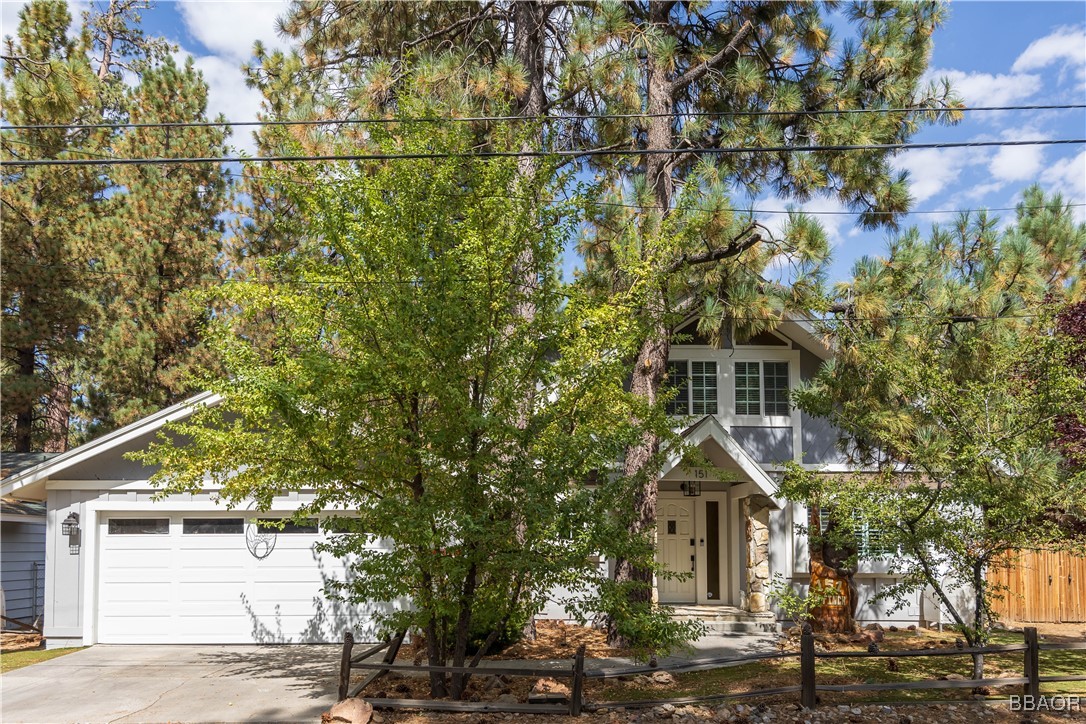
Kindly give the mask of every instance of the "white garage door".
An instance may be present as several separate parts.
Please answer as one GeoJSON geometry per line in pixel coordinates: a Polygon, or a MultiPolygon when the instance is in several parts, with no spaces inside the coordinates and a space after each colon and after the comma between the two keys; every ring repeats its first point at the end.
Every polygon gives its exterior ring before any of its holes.
{"type": "MultiPolygon", "coordinates": [[[[320,535],[314,526],[291,526],[281,531],[259,527],[253,514],[218,515],[202,513],[121,515],[101,514],[97,641],[104,643],[302,643],[342,641],[343,632],[351,628],[364,641],[370,628],[368,617],[338,601],[328,600],[322,592],[327,579],[344,580],[344,563],[314,549],[320,535]]],[[[276,514],[266,513],[260,519],[273,518],[276,514]]]]}

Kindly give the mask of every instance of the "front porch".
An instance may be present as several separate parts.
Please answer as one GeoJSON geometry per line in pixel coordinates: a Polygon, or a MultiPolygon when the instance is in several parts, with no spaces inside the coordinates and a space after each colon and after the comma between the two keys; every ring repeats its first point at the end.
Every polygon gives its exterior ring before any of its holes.
{"type": "Polygon", "coordinates": [[[659,577],[655,583],[658,601],[676,608],[676,616],[697,618],[724,632],[758,632],[776,628],[775,617],[769,611],[766,593],[770,577],[769,554],[769,513],[781,505],[775,498],[775,485],[762,468],[739,445],[715,418],[707,416],[683,433],[688,442],[701,450],[713,469],[684,467],[678,459],[670,460],[662,472],[657,499],[657,561],[668,570],[684,574],[682,578],[659,577]]]}

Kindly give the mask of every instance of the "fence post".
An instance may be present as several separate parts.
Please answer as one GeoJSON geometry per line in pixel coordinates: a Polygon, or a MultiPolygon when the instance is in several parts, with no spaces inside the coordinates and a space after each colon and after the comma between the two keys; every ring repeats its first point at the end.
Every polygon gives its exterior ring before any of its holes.
{"type": "Polygon", "coordinates": [[[337,701],[341,701],[347,698],[349,687],[352,652],[354,642],[352,633],[348,630],[344,635],[344,639],[339,676],[338,696],[337,701]]]}
{"type": "Polygon", "coordinates": [[[583,701],[584,667],[584,660],[586,645],[582,644],[578,647],[573,666],[573,678],[570,697],[569,708],[569,712],[571,716],[581,716],[583,701]]]}
{"type": "Polygon", "coordinates": [[[801,677],[801,707],[809,709],[815,708],[817,703],[816,694],[815,655],[813,632],[810,623],[804,623],[802,631],[800,653],[801,677]]]}
{"type": "Polygon", "coordinates": [[[1037,701],[1039,694],[1039,652],[1038,633],[1036,627],[1025,627],[1024,632],[1026,647],[1024,665],[1024,674],[1028,681],[1023,687],[1025,695],[1033,697],[1033,701],[1037,701]]]}

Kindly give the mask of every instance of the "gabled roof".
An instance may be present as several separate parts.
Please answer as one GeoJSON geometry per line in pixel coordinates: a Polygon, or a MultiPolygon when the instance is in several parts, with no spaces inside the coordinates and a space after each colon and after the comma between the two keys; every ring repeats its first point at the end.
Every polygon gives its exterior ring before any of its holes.
{"type": "MultiPolygon", "coordinates": [[[[697,446],[711,440],[717,444],[739,467],[759,491],[765,495],[779,508],[782,504],[778,496],[777,487],[772,479],[765,471],[735,439],[713,415],[706,415],[681,433],[684,440],[691,445],[697,446]]],[[[661,472],[661,476],[665,475],[681,463],[681,455],[677,450],[666,461],[661,472]]]]}
{"type": "Polygon", "coordinates": [[[221,398],[217,393],[203,392],[108,434],[37,464],[14,473],[0,481],[0,495],[27,500],[45,500],[45,481],[50,477],[66,469],[109,451],[134,439],[156,431],[168,423],[188,418],[197,408],[217,404],[221,398]]]}

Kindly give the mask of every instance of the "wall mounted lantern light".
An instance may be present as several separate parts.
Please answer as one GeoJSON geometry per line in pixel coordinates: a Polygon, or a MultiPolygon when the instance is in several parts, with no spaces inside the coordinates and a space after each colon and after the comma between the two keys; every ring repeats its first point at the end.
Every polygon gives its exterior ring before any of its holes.
{"type": "Polygon", "coordinates": [[[72,511],[63,522],[61,528],[62,534],[69,536],[78,534],[79,530],[79,515],[72,511]]]}
{"type": "Polygon", "coordinates": [[[69,551],[71,555],[78,555],[80,550],[80,539],[79,516],[76,512],[71,512],[61,524],[61,534],[69,537],[69,551]]]}
{"type": "Polygon", "coordinates": [[[701,495],[701,485],[700,481],[688,481],[681,483],[680,487],[685,497],[697,497],[701,495]]]}

